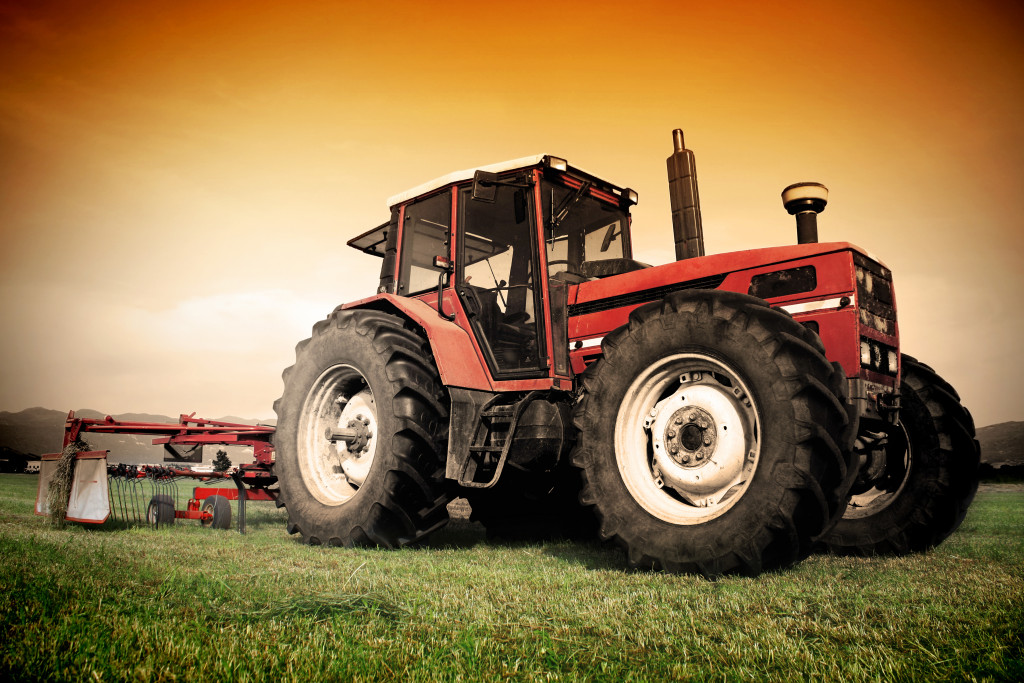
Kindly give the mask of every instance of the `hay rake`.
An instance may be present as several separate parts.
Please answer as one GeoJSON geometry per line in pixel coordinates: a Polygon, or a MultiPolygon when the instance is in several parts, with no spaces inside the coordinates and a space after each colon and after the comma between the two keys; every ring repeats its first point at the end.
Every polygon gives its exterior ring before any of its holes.
{"type": "Polygon", "coordinates": [[[173,524],[176,519],[196,519],[204,526],[228,529],[231,519],[231,500],[237,501],[237,530],[245,534],[245,504],[247,500],[277,500],[277,490],[270,487],[277,482],[272,470],[274,455],[271,439],[275,428],[208,420],[182,414],[178,423],[158,423],[119,421],[108,416],[102,420],[75,418],[73,410],[66,419],[63,452],[42,456],[40,478],[35,511],[37,515],[54,517],[56,521],[101,524],[109,519],[128,524],[148,523],[157,526],[173,524]],[[146,465],[107,465],[107,451],[90,451],[80,437],[84,432],[155,435],[153,443],[169,446],[228,445],[253,447],[254,462],[242,465],[233,472],[196,472],[189,469],[146,465]],[[186,479],[196,480],[231,479],[235,487],[194,487],[185,509],[177,509],[179,482],[186,479]]]}

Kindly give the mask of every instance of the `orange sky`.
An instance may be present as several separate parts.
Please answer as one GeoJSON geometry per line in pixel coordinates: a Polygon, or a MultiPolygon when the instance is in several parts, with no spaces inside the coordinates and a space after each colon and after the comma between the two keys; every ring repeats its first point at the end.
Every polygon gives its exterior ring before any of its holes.
{"type": "Polygon", "coordinates": [[[778,198],[783,186],[810,179],[830,186],[831,202],[820,220],[821,239],[854,241],[885,261],[895,273],[905,351],[933,365],[958,388],[981,425],[1024,418],[1020,341],[1024,331],[1015,296],[1024,289],[1024,192],[1024,12],[1018,2],[871,2],[611,3],[321,2],[304,5],[246,2],[0,2],[0,320],[3,324],[0,410],[44,407],[268,417],[296,342],[336,304],[373,293],[379,262],[345,247],[346,239],[385,220],[384,198],[448,171],[549,152],[641,193],[634,220],[637,257],[657,264],[673,258],[664,161],[671,150],[671,128],[682,127],[696,155],[708,252],[792,243],[796,228],[778,198]]]}

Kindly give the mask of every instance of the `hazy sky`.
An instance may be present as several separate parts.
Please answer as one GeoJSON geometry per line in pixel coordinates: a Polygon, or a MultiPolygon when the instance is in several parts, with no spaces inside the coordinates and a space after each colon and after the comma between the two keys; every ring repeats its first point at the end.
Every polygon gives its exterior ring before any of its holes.
{"type": "Polygon", "coordinates": [[[1024,418],[1020,296],[1024,289],[1024,11],[1020,2],[602,2],[274,2],[0,1],[0,410],[94,408],[101,411],[270,417],[295,345],[335,305],[374,293],[380,261],[344,246],[349,238],[386,220],[386,197],[450,171],[538,153],[554,154],[641,194],[634,216],[636,256],[654,264],[673,259],[665,166],[675,126],[696,153],[707,250],[712,253],[795,242],[795,222],[782,208],[779,193],[787,184],[812,179],[830,187],[830,204],[819,220],[821,241],[851,241],[894,269],[904,350],[932,365],[957,387],[979,426],[1024,418]]]}

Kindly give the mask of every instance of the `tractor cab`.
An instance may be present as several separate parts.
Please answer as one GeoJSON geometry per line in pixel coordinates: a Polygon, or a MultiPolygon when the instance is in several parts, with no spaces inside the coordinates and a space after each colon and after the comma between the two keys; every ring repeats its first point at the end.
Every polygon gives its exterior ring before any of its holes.
{"type": "Polygon", "coordinates": [[[629,207],[638,201],[635,191],[620,188],[571,166],[556,156],[534,156],[445,176],[388,199],[392,220],[350,241],[349,246],[384,258],[378,292],[420,299],[437,308],[444,317],[469,327],[494,380],[549,377],[552,355],[564,356],[567,349],[553,348],[546,330],[561,328],[559,338],[565,338],[566,286],[643,267],[631,259],[629,207]],[[552,321],[552,307],[561,311],[552,321]]]}

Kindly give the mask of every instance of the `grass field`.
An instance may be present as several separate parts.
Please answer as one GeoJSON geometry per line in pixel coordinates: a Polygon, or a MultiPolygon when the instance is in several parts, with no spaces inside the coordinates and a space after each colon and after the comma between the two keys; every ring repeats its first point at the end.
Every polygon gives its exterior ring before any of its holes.
{"type": "Polygon", "coordinates": [[[404,681],[549,680],[1023,680],[1024,672],[1024,486],[983,487],[962,528],[934,552],[905,558],[857,559],[815,556],[787,571],[758,577],[717,580],[627,571],[618,549],[562,542],[508,545],[488,545],[479,526],[458,520],[434,537],[427,547],[397,551],[306,547],[285,534],[284,515],[270,504],[250,504],[247,535],[201,528],[193,521],[166,528],[54,528],[32,513],[37,477],[0,474],[0,680],[235,680],[400,680],[404,681]]]}

